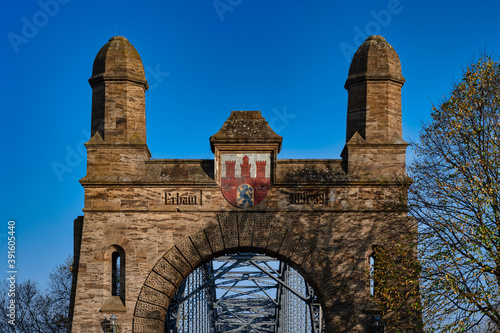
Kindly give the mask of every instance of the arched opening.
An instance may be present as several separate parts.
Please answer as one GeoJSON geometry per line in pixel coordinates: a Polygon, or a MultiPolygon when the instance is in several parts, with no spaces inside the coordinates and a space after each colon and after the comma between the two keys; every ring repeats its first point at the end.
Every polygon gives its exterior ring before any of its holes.
{"type": "Polygon", "coordinates": [[[378,266],[380,266],[377,253],[383,248],[379,247],[381,246],[375,245],[373,246],[372,247],[372,251],[369,256],[369,261],[370,291],[370,296],[375,297],[377,292],[378,292],[380,277],[381,274],[380,269],[378,266]]]}
{"type": "Polygon", "coordinates": [[[121,264],[120,262],[121,260],[119,252],[116,251],[112,253],[112,296],[118,296],[122,293],[120,293],[121,268],[121,264]]]}
{"type": "Polygon", "coordinates": [[[331,332],[336,322],[351,318],[351,299],[340,299],[338,291],[344,289],[343,279],[337,275],[335,266],[325,252],[305,237],[281,226],[271,215],[252,213],[218,214],[217,223],[200,230],[181,240],[159,259],[146,278],[137,300],[134,313],[133,333],[165,333],[165,323],[170,303],[175,300],[177,290],[193,271],[216,258],[237,253],[256,253],[275,258],[297,271],[308,282],[323,310],[326,332],[331,332]]]}
{"type": "Polygon", "coordinates": [[[112,248],[113,252],[111,254],[111,296],[115,296],[119,297],[123,304],[125,303],[125,252],[122,247],[113,244],[112,248]]]}
{"type": "Polygon", "coordinates": [[[274,333],[303,332],[319,333],[324,332],[324,323],[322,310],[319,301],[312,288],[297,271],[284,262],[270,256],[248,252],[240,252],[217,257],[193,271],[181,284],[175,293],[167,310],[165,325],[165,333],[178,333],[193,332],[204,333],[237,332],[253,333],[264,332],[274,333]]]}
{"type": "Polygon", "coordinates": [[[375,296],[375,275],[374,277],[375,271],[375,255],[376,254],[372,253],[369,258],[369,264],[370,284],[370,296],[375,296]]]}

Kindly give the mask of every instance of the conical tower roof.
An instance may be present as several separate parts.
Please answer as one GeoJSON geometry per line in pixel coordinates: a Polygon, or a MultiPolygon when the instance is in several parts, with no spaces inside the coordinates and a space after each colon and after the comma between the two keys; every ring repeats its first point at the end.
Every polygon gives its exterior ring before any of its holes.
{"type": "Polygon", "coordinates": [[[91,86],[105,80],[121,80],[130,81],[144,85],[147,90],[148,87],[143,64],[138,52],[134,47],[125,37],[119,36],[114,36],[100,50],[96,56],[93,65],[92,77],[88,80],[91,86]]]}
{"type": "Polygon", "coordinates": [[[405,81],[401,71],[401,64],[398,55],[391,45],[382,36],[374,35],[367,38],[354,54],[349,71],[348,78],[345,84],[345,88],[349,89],[350,85],[367,80],[389,80],[403,84],[405,81]]]}

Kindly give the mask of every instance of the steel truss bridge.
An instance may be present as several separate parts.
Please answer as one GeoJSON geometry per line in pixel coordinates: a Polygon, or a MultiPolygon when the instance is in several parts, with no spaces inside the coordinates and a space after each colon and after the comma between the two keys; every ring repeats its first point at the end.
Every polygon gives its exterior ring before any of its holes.
{"type": "Polygon", "coordinates": [[[277,333],[303,332],[324,333],[324,324],[321,307],[312,289],[298,273],[286,264],[272,257],[251,253],[241,253],[219,257],[195,270],[181,285],[172,299],[167,313],[165,333],[260,333],[264,332],[277,333]]]}

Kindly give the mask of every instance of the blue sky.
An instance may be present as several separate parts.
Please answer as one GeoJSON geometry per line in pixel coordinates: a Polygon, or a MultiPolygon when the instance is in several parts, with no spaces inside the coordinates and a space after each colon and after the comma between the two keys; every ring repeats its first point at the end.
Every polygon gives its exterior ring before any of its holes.
{"type": "Polygon", "coordinates": [[[1,60],[4,76],[1,85],[4,138],[1,142],[3,184],[1,193],[0,226],[0,277],[7,274],[7,220],[16,219],[18,279],[32,278],[44,283],[52,270],[73,252],[73,219],[82,214],[83,190],[79,182],[87,170],[83,143],[90,139],[91,89],[88,83],[95,55],[110,37],[120,34],[128,38],[141,55],[151,89],[146,94],[147,141],[154,158],[212,158],[208,138],[219,129],[232,110],[260,110],[278,134],[284,137],[281,158],[338,158],[345,143],[345,129],[347,94],[343,88],[353,52],[369,34],[383,35],[399,54],[406,83],[403,88],[403,135],[408,142],[417,139],[421,121],[429,121],[430,107],[450,91],[453,79],[460,79],[462,68],[485,49],[497,56],[500,49],[499,20],[500,4],[495,1],[466,1],[440,2],[424,0],[344,1],[240,0],[146,1],[43,0],[39,1],[11,1],[1,14],[1,60]]]}

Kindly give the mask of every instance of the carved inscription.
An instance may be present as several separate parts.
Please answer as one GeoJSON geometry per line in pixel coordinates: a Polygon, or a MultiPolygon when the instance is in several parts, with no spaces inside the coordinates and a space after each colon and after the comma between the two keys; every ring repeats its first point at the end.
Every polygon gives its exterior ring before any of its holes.
{"type": "Polygon", "coordinates": [[[324,192],[298,192],[294,193],[289,193],[289,203],[292,204],[327,204],[328,202],[328,194],[324,192]]]}
{"type": "Polygon", "coordinates": [[[202,191],[197,192],[183,191],[184,192],[174,191],[165,191],[165,205],[202,205],[202,191]]]}

